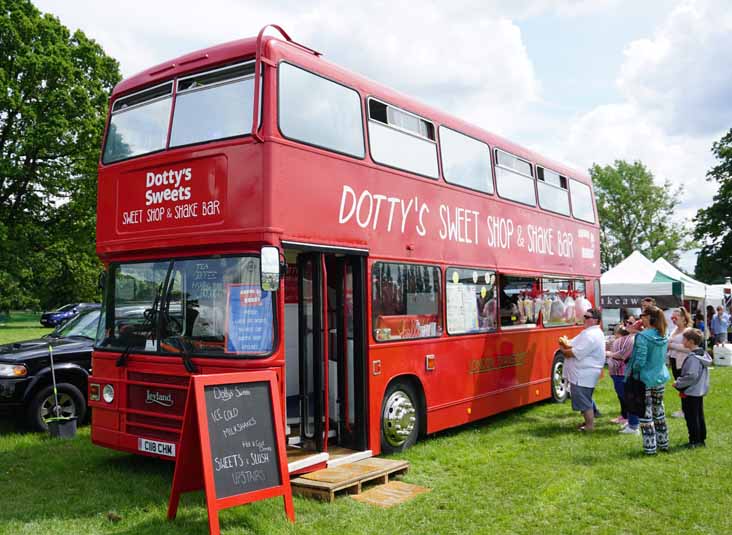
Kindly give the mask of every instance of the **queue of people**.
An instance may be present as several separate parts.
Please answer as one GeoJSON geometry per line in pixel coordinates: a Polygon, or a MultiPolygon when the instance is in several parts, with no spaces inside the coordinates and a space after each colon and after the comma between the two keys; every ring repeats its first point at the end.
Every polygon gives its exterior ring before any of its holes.
{"type": "MultiPolygon", "coordinates": [[[[559,345],[565,357],[564,370],[572,399],[572,408],[582,414],[584,421],[577,427],[582,431],[592,431],[595,427],[593,394],[606,362],[619,401],[620,415],[610,421],[621,425],[620,433],[642,435],[643,451],[650,456],[669,449],[669,436],[664,403],[667,382],[673,376],[673,387],[678,391],[681,398],[682,411],[677,411],[673,416],[686,418],[689,439],[688,448],[705,447],[706,433],[703,405],[703,398],[709,390],[709,369],[713,359],[705,352],[703,332],[683,307],[674,310],[670,317],[675,329],[668,333],[666,317],[651,297],[642,301],[641,319],[630,318],[616,327],[613,340],[606,346],[600,323],[600,312],[595,309],[588,310],[584,317],[584,330],[572,339],[560,338],[559,345]],[[636,385],[642,383],[640,402],[635,415],[626,401],[626,387],[631,381],[636,385]]],[[[723,324],[724,314],[718,314],[719,329],[726,329],[723,324]]]]}

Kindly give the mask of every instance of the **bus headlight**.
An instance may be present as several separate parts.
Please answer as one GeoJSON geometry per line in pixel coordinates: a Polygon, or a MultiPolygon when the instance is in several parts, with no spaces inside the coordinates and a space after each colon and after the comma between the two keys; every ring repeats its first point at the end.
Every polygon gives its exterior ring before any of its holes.
{"type": "Polygon", "coordinates": [[[24,365],[6,364],[0,364],[0,377],[7,378],[19,378],[27,376],[27,369],[24,365]]]}
{"type": "Polygon", "coordinates": [[[110,384],[108,384],[104,386],[102,394],[103,396],[104,401],[108,403],[112,403],[114,399],[115,392],[114,391],[114,387],[110,384]]]}

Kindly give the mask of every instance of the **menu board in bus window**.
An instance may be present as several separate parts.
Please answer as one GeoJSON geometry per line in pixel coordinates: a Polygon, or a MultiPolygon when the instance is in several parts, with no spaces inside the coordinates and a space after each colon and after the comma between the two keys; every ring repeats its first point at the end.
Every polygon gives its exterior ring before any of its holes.
{"type": "Polygon", "coordinates": [[[227,308],[226,353],[271,353],[273,342],[272,299],[271,292],[261,290],[260,286],[255,284],[233,284],[227,286],[228,295],[227,308]]]}

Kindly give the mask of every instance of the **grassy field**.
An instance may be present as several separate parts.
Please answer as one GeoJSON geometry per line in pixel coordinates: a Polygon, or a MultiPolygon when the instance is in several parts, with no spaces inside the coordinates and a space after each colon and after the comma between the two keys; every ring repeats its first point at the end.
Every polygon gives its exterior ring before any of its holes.
{"type": "Polygon", "coordinates": [[[39,321],[41,314],[29,312],[16,312],[11,313],[9,317],[0,317],[0,344],[37,338],[52,331],[54,329],[42,327],[39,321]]]}
{"type": "MultiPolygon", "coordinates": [[[[706,449],[685,450],[681,447],[687,440],[684,420],[670,419],[671,453],[644,457],[639,436],[619,435],[609,419],[616,415],[617,402],[609,378],[603,378],[596,396],[603,415],[594,434],[585,435],[574,430],[579,419],[568,404],[539,403],[428,438],[401,456],[412,464],[403,481],[428,487],[432,491],[393,509],[381,509],[359,503],[343,495],[332,505],[295,497],[296,525],[286,522],[280,498],[227,510],[221,513],[222,534],[349,534],[578,533],[673,533],[724,534],[732,532],[732,368],[716,368],[711,371],[712,392],[705,401],[709,436],[706,449]]],[[[176,521],[168,522],[165,518],[174,465],[92,446],[86,426],[73,441],[58,441],[39,434],[22,433],[7,421],[0,421],[0,534],[148,534],[152,535],[208,533],[203,493],[184,494],[176,521]]],[[[669,391],[666,404],[667,413],[680,409],[679,397],[669,391]]]]}

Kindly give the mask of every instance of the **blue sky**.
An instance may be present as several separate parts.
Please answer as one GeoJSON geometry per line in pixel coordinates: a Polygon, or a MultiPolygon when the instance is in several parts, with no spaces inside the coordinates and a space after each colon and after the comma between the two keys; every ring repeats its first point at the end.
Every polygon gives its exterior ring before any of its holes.
{"type": "MultiPolygon", "coordinates": [[[[713,162],[710,146],[732,127],[732,70],[727,67],[732,46],[732,11],[725,0],[472,0],[432,1],[378,0],[360,4],[331,0],[260,2],[237,0],[127,0],[124,10],[112,4],[89,0],[32,0],[42,11],[51,12],[72,29],[80,28],[119,60],[125,77],[176,56],[211,45],[256,34],[267,23],[281,24],[294,38],[321,51],[328,59],[494,132],[581,169],[619,159],[643,161],[660,183],[666,180],[686,187],[679,210],[669,216],[689,224],[697,209],[709,205],[716,188],[704,179],[713,162]]],[[[681,267],[693,272],[694,255],[684,255],[681,267]]]]}

